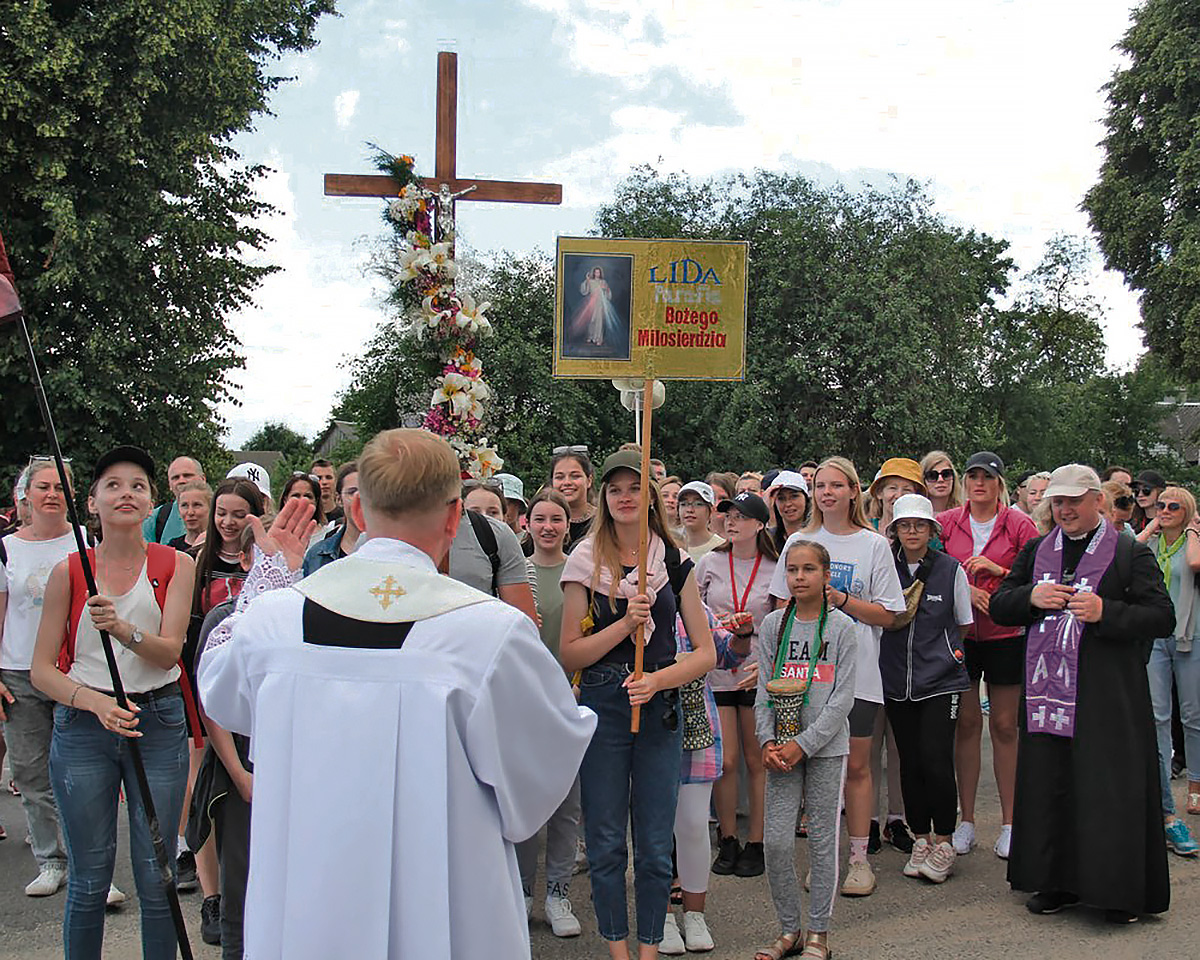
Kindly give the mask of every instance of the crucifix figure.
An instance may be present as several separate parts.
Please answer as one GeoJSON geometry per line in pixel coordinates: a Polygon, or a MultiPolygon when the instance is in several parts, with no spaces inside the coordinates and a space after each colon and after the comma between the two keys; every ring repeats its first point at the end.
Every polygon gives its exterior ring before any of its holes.
{"type": "MultiPolygon", "coordinates": [[[[457,199],[545,204],[560,204],[562,200],[562,185],[553,183],[536,183],[458,178],[456,167],[457,109],[457,54],[452,52],[438,52],[436,144],[434,177],[421,178],[421,186],[437,195],[440,216],[453,218],[454,203],[457,199]]],[[[387,175],[324,174],[324,194],[330,196],[395,197],[397,185],[387,175]]]]}

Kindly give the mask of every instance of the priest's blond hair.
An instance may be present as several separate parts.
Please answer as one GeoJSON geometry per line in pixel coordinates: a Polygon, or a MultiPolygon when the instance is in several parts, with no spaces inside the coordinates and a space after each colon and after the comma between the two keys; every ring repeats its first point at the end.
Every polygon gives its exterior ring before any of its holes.
{"type": "Polygon", "coordinates": [[[371,511],[392,518],[431,512],[447,505],[459,496],[461,481],[459,461],[451,447],[443,438],[422,429],[397,428],[380,432],[366,446],[357,460],[358,465],[360,497],[371,511]]]}

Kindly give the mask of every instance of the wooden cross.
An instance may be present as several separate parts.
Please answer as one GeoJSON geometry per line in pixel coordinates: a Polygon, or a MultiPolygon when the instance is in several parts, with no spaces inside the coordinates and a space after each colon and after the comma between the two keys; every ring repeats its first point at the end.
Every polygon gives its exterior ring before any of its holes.
{"type": "MultiPolygon", "coordinates": [[[[456,172],[457,99],[457,53],[439,51],[438,60],[435,176],[420,179],[423,187],[437,194],[445,184],[450,194],[457,195],[469,190],[461,199],[475,201],[495,201],[546,204],[560,204],[562,200],[562,184],[466,179],[459,179],[456,172]]],[[[324,174],[324,194],[330,196],[394,197],[397,192],[395,182],[387,175],[324,174]]]]}

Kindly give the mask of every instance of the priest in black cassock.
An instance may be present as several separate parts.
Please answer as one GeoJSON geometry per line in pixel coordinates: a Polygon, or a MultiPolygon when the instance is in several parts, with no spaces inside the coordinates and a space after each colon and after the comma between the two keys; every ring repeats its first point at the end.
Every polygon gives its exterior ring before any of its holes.
{"type": "Polygon", "coordinates": [[[997,624],[1027,626],[1025,682],[1023,688],[1013,834],[1007,877],[1013,889],[1034,893],[1026,905],[1033,913],[1052,913],[1080,902],[1104,909],[1110,922],[1131,923],[1138,915],[1167,911],[1170,891],[1154,724],[1145,663],[1153,638],[1170,634],[1175,621],[1172,603],[1152,552],[1142,544],[1121,535],[1100,515],[1101,482],[1092,468],[1072,463],[1054,470],[1044,496],[1051,501],[1055,527],[1045,536],[1028,542],[990,602],[990,615],[997,624]]]}

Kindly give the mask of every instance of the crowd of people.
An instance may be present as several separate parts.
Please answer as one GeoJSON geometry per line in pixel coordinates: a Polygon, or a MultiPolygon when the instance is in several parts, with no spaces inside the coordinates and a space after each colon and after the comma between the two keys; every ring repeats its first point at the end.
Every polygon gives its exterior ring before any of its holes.
{"type": "MultiPolygon", "coordinates": [[[[1012,477],[996,453],[888,458],[871,478],[839,455],[786,467],[682,478],[628,444],[595,465],[584,444],[556,447],[536,484],[510,474],[463,482],[449,497],[428,478],[446,455],[399,430],[377,437],[354,463],[320,461],[286,479],[276,500],[264,468],[242,463],[213,487],[196,459],[180,455],[166,468],[170,496],[156,507],[155,462],[139,447],[119,447],[97,461],[87,492],[89,556],[100,594],[89,599],[66,508],[75,478],[64,488],[53,461],[34,456],[15,482],[12,529],[0,540],[0,712],[14,792],[21,795],[36,872],[25,893],[47,897],[67,886],[63,933],[68,957],[100,957],[105,909],[127,898],[112,884],[119,796],[124,786],[146,958],[175,956],[175,938],[125,740],[136,737],[182,892],[199,888],[202,937],[232,959],[269,940],[283,891],[246,893],[252,852],[291,850],[278,825],[250,828],[253,804],[285,802],[264,750],[251,751],[249,669],[226,652],[255,624],[268,633],[265,593],[296,584],[307,643],[326,629],[316,608],[359,624],[368,619],[329,599],[346,558],[389,563],[383,540],[421,545],[420,572],[472,588],[412,618],[462,616],[488,596],[512,611],[477,622],[478,636],[533,629],[561,677],[522,692],[524,706],[493,708],[518,728],[543,699],[544,762],[578,747],[578,763],[517,811],[505,806],[505,775],[476,774],[495,793],[505,842],[512,842],[527,921],[537,902],[556,937],[582,932],[569,892],[574,873],[589,870],[595,922],[613,960],[629,960],[626,864],[631,830],[638,958],[715,949],[705,910],[710,874],[768,878],[780,930],[754,957],[826,959],[836,896],[869,897],[881,881],[870,859],[886,843],[907,854],[902,876],[940,885],[977,845],[975,814],[986,716],[1003,825],[989,843],[1035,914],[1085,902],[1119,924],[1168,909],[1167,851],[1193,858],[1199,849],[1173,803],[1171,779],[1186,774],[1187,814],[1200,815],[1200,668],[1191,648],[1199,629],[1200,520],[1194,495],[1154,471],[1072,464],[1012,477]],[[110,634],[129,709],[116,701],[99,631],[110,634]],[[596,729],[583,739],[561,701],[566,682],[596,729]],[[809,875],[796,877],[796,838],[806,838],[809,875]],[[405,456],[429,461],[419,475],[395,466],[405,456]],[[425,534],[411,534],[419,512],[435,517],[425,534]],[[646,540],[646,588],[639,587],[639,547],[646,540]],[[640,520],[641,497],[649,498],[648,531],[640,520]]],[[[374,591],[391,628],[405,590],[374,591]]],[[[282,882],[291,863],[283,853],[254,872],[282,882]]],[[[536,780],[527,750],[519,774],[536,780]]]]}

